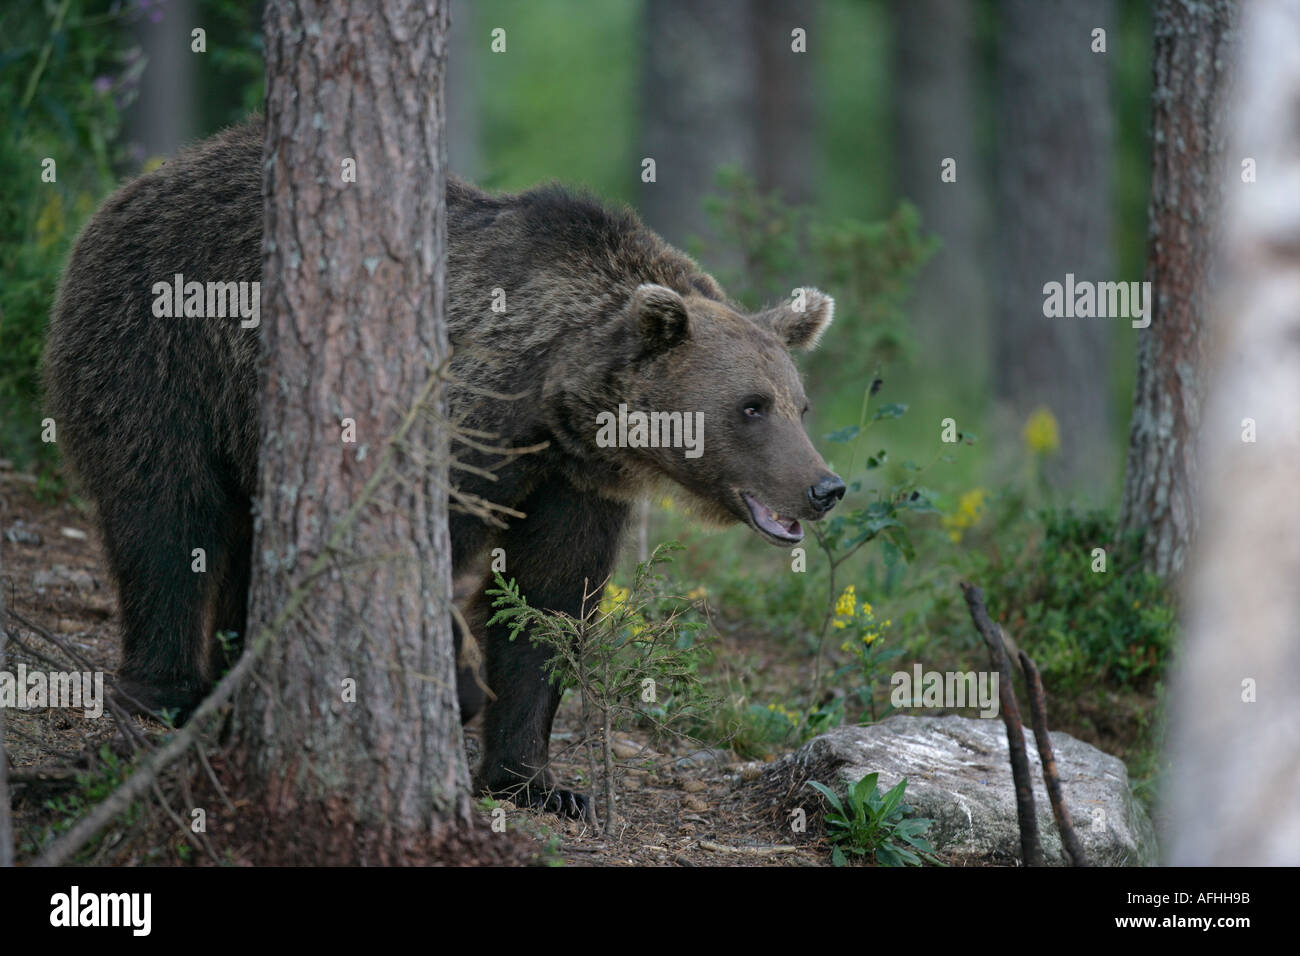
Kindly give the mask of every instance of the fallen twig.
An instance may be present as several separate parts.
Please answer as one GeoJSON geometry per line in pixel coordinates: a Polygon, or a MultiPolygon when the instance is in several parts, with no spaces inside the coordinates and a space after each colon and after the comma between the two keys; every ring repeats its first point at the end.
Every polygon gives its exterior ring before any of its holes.
{"type": "Polygon", "coordinates": [[[714,852],[728,854],[739,854],[765,856],[786,854],[799,852],[800,847],[780,845],[775,845],[752,847],[733,847],[702,840],[697,844],[700,848],[714,852]]]}

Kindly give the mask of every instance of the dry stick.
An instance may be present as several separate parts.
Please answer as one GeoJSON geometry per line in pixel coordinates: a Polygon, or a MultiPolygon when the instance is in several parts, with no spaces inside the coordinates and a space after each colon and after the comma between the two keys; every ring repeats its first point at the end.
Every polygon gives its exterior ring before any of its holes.
{"type": "Polygon", "coordinates": [[[800,852],[800,847],[795,846],[775,845],[749,847],[745,846],[733,847],[702,839],[697,845],[701,848],[715,853],[730,854],[737,854],[763,856],[780,855],[800,852]]]}
{"type": "Polygon", "coordinates": [[[394,443],[405,437],[442,374],[441,369],[432,375],[395,434],[386,445],[378,465],[309,568],[303,581],[289,596],[284,605],[270,624],[262,628],[238,661],[194,712],[188,723],[149,756],[140,768],[103,801],[58,839],[34,862],[34,866],[62,866],[91,839],[152,786],[159,773],[197,742],[201,728],[212,718],[251,673],[275,637],[298,611],[314,588],[316,581],[327,569],[333,555],[369,500],[375,495],[394,457],[394,443]]]}
{"type": "Polygon", "coordinates": [[[993,665],[999,676],[1000,707],[1006,729],[1015,790],[1023,860],[1026,866],[1044,866],[1037,828],[1031,777],[1029,771],[1022,724],[1011,678],[1009,664],[999,627],[990,619],[984,604],[982,588],[962,582],[961,587],[973,622],[989,648],[993,665]]]}
{"type": "Polygon", "coordinates": [[[151,782],[151,789],[156,799],[166,815],[178,829],[182,835],[199,850],[206,853],[214,863],[220,864],[220,860],[202,835],[192,831],[170,805],[165,796],[155,777],[151,782]]]}
{"type": "Polygon", "coordinates": [[[194,748],[201,764],[209,781],[213,786],[223,802],[227,810],[232,814],[236,812],[236,808],[224,788],[219,781],[200,743],[196,742],[194,748]]]}
{"type": "Polygon", "coordinates": [[[1085,867],[1089,865],[1085,854],[1072,824],[1068,810],[1064,803],[1061,785],[1048,730],[1044,692],[1038,668],[1023,650],[1018,654],[1021,668],[1025,676],[1029,694],[1029,705],[1046,788],[1062,843],[1074,867],[1085,867]]]}

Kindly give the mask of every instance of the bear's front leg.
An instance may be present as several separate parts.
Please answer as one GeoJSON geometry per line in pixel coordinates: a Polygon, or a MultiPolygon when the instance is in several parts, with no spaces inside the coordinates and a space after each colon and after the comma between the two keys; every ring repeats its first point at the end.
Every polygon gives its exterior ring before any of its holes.
{"type": "MultiPolygon", "coordinates": [[[[586,795],[556,788],[548,768],[550,733],[562,691],[546,677],[545,665],[551,654],[545,646],[535,646],[523,635],[511,642],[508,628],[499,625],[479,630],[485,635],[488,685],[496,696],[487,703],[484,721],[484,753],[477,780],[480,789],[520,804],[576,817],[594,818],[586,795]]],[[[575,618],[583,613],[584,590],[595,591],[603,585],[613,566],[628,506],[578,491],[565,482],[555,481],[537,488],[520,508],[527,517],[514,521],[501,540],[507,565],[503,578],[515,580],[524,599],[534,608],[565,613],[575,618]]],[[[485,622],[492,615],[490,600],[481,592],[476,601],[475,617],[485,622]]],[[[591,614],[598,599],[593,597],[585,611],[591,614]]]]}

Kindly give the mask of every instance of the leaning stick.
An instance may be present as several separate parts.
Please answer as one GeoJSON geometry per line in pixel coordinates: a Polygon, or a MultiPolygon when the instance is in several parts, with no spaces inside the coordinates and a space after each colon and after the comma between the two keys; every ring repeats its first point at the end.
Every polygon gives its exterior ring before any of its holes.
{"type": "Polygon", "coordinates": [[[1020,666],[1025,676],[1029,694],[1029,703],[1037,746],[1040,757],[1045,784],[1062,844],[1074,867],[1085,867],[1089,865],[1081,844],[1073,827],[1068,810],[1064,803],[1061,785],[1048,730],[1044,692],[1039,672],[1034,663],[1022,649],[1019,653],[1020,666]]]}
{"type": "Polygon", "coordinates": [[[972,620],[989,649],[993,666],[999,675],[1000,709],[1006,729],[1015,790],[1023,860],[1026,866],[1040,866],[1044,865],[1037,827],[1031,778],[1029,770],[1022,724],[1011,678],[1009,664],[999,627],[990,619],[985,606],[982,588],[962,582],[961,586],[972,620]]]}

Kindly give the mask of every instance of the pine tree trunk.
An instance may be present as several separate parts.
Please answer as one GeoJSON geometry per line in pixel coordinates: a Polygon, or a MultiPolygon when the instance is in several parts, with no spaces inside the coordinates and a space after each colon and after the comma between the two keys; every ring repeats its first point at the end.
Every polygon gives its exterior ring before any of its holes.
{"type": "Polygon", "coordinates": [[[1043,0],[1007,0],[999,5],[998,201],[995,212],[998,261],[995,277],[1000,298],[995,316],[993,373],[1002,441],[1019,445],[1019,429],[1038,407],[1047,407],[1059,422],[1060,453],[1047,461],[1046,474],[1052,484],[1101,499],[1109,489],[1116,463],[1110,440],[1109,344],[1112,324],[1122,319],[1046,317],[1044,313],[1044,284],[1065,281],[1067,273],[1092,282],[1112,281],[1111,226],[1112,111],[1109,98],[1112,52],[1095,54],[1090,47],[1094,27],[1113,32],[1114,18],[1111,2],[1047,2],[1043,0]]]}
{"type": "Polygon", "coordinates": [[[1238,8],[1237,0],[1158,0],[1154,8],[1153,168],[1149,217],[1148,278],[1155,293],[1150,327],[1138,331],[1138,365],[1120,527],[1145,530],[1144,561],[1153,572],[1172,578],[1182,570],[1196,529],[1197,470],[1195,442],[1205,390],[1205,354],[1214,224],[1221,200],[1225,158],[1225,78],[1238,8]]]}
{"type": "Polygon", "coordinates": [[[1300,578],[1300,359],[1300,193],[1300,130],[1295,121],[1295,104],[1300,101],[1300,5],[1293,0],[1257,0],[1244,7],[1237,90],[1232,93],[1232,158],[1214,179],[1225,184],[1224,263],[1228,281],[1215,289],[1214,372],[1199,442],[1204,471],[1196,500],[1201,523],[1187,575],[1187,638],[1170,693],[1171,762],[1163,796],[1169,821],[1168,858],[1173,865],[1300,865],[1300,639],[1300,608],[1295,584],[1300,578]],[[1258,182],[1243,182],[1239,163],[1248,157],[1258,165],[1258,182]]]}
{"type": "Polygon", "coordinates": [[[355,834],[367,861],[386,862],[448,822],[468,818],[468,780],[459,721],[450,619],[451,555],[447,526],[447,435],[433,417],[407,415],[448,350],[444,320],[446,236],[443,79],[447,0],[374,0],[360,5],[271,0],[266,17],[267,121],[261,472],[249,630],[253,635],[279,615],[299,588],[311,589],[302,610],[277,633],[258,672],[237,703],[237,737],[252,787],[271,813],[311,808],[355,834]],[[389,477],[374,481],[389,459],[388,439],[409,424],[389,477]],[[356,182],[343,181],[347,160],[355,160],[356,182]],[[347,419],[355,420],[355,444],[344,441],[347,419]]]}

